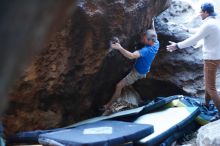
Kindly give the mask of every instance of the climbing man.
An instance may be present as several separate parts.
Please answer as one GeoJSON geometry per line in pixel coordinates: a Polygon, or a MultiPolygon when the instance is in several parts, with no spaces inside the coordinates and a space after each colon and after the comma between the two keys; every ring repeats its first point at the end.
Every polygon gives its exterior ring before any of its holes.
{"type": "Polygon", "coordinates": [[[159,47],[159,42],[157,38],[157,35],[154,29],[150,29],[145,32],[144,33],[142,37],[142,42],[143,42],[145,46],[141,49],[134,52],[133,53],[123,48],[119,43],[111,44],[111,48],[112,48],[119,51],[122,55],[129,59],[136,59],[136,63],[135,63],[133,68],[129,74],[119,82],[117,83],[115,91],[111,99],[104,107],[107,111],[108,110],[112,102],[116,101],[118,97],[120,97],[122,89],[126,86],[128,86],[132,84],[138,80],[146,77],[147,74],[150,70],[151,65],[158,51],[159,47]]]}
{"type": "Polygon", "coordinates": [[[220,27],[219,22],[216,18],[216,14],[214,10],[214,6],[210,3],[204,3],[201,7],[201,11],[200,13],[201,17],[204,21],[204,22],[197,32],[189,38],[184,41],[178,43],[170,42],[171,44],[167,46],[167,50],[171,52],[177,49],[181,49],[189,47],[196,44],[199,40],[203,39],[204,43],[202,51],[203,51],[204,67],[205,91],[205,103],[204,103],[208,108],[210,100],[212,99],[219,112],[213,119],[213,121],[219,119],[220,115],[220,96],[218,96],[215,84],[216,82],[216,76],[217,68],[219,67],[220,63],[220,27]]]}

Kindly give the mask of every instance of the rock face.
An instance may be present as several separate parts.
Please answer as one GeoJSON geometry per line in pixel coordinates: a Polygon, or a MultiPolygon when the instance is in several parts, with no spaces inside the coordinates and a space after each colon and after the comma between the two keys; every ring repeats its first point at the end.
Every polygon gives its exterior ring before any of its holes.
{"type": "Polygon", "coordinates": [[[53,0],[41,1],[36,0],[28,1],[30,0],[25,0],[21,2],[15,1],[13,2],[5,0],[0,1],[0,11],[1,15],[0,28],[0,42],[1,46],[0,51],[1,51],[0,58],[1,58],[0,65],[0,119],[2,118],[2,114],[5,109],[7,105],[8,93],[16,79],[23,71],[25,65],[32,55],[38,53],[43,46],[51,37],[57,30],[60,26],[65,18],[74,10],[74,0],[67,0],[65,1],[59,0],[55,2],[53,0]],[[56,23],[56,25],[53,24],[56,23]]]}
{"type": "Polygon", "coordinates": [[[214,122],[202,127],[202,128],[199,129],[196,142],[198,146],[219,146],[220,144],[220,132],[219,134],[220,128],[220,120],[215,122],[214,122]]]}
{"type": "MultiPolygon", "coordinates": [[[[161,48],[159,54],[158,54],[151,71],[151,78],[166,81],[173,83],[183,90],[187,93],[195,96],[204,97],[204,85],[203,80],[204,76],[203,71],[203,63],[202,50],[198,45],[180,50],[175,51],[170,53],[165,50],[168,43],[168,41],[180,42],[186,39],[192,35],[187,32],[185,28],[191,29],[198,28],[203,23],[197,11],[193,9],[193,7],[188,3],[184,1],[179,0],[175,0],[167,10],[157,17],[156,22],[156,29],[159,35],[159,38],[161,42],[161,48]]],[[[216,83],[218,91],[220,88],[220,77],[218,74],[216,83]]],[[[195,7],[199,8],[197,1],[193,3],[195,7]]],[[[205,1],[200,1],[199,5],[204,2],[205,1]]],[[[199,45],[202,41],[198,43],[199,45]]]]}
{"type": "MultiPolygon", "coordinates": [[[[11,134],[20,131],[24,131],[38,129],[44,129],[58,127],[82,120],[98,114],[98,109],[109,100],[112,95],[116,82],[120,80],[132,67],[133,62],[126,59],[116,51],[109,52],[109,41],[112,36],[118,36],[124,47],[129,48],[138,49],[138,39],[139,33],[144,30],[150,27],[152,22],[152,18],[168,8],[171,0],[136,0],[122,1],[116,0],[110,1],[96,0],[80,0],[73,15],[67,20],[64,28],[56,33],[55,37],[45,47],[40,55],[36,56],[21,78],[20,78],[11,94],[10,106],[4,119],[4,123],[7,134],[11,134]]],[[[154,70],[157,74],[162,73],[154,70]]],[[[157,88],[153,86],[148,86],[155,89],[157,88]]],[[[150,93],[151,88],[147,89],[150,93]]]]}
{"type": "Polygon", "coordinates": [[[157,17],[156,22],[156,28],[160,38],[162,46],[154,64],[152,68],[151,74],[152,78],[156,78],[156,79],[169,81],[173,83],[186,92],[191,95],[200,96],[204,96],[203,73],[203,68],[202,53],[201,49],[196,49],[192,47],[176,51],[171,53],[166,51],[166,45],[168,45],[168,41],[172,41],[177,42],[184,40],[190,36],[190,34],[186,32],[185,27],[189,28],[193,28],[197,27],[201,24],[201,20],[197,17],[193,17],[195,16],[195,12],[191,6],[187,3],[183,1],[176,0],[172,2],[172,6],[159,16],[157,17]]]}
{"type": "Polygon", "coordinates": [[[134,90],[132,86],[128,86],[130,87],[125,87],[122,91],[121,95],[116,101],[111,104],[110,108],[104,111],[103,115],[110,115],[110,114],[125,110],[131,109],[133,108],[137,108],[142,102],[143,104],[143,102],[140,96],[137,92],[138,91],[134,90]]]}

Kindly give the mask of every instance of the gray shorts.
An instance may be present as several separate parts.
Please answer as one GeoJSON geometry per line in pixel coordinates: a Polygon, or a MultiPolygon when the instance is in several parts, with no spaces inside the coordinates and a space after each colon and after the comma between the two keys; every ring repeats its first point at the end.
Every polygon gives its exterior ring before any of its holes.
{"type": "Polygon", "coordinates": [[[132,84],[138,80],[141,79],[146,78],[146,74],[139,74],[134,68],[126,77],[122,79],[123,83],[126,85],[124,86],[128,86],[132,84]]]}

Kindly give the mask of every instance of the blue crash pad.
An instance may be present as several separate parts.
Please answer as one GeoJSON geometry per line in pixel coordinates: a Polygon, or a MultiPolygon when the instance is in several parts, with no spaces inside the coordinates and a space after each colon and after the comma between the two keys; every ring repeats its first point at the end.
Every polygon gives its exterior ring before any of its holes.
{"type": "Polygon", "coordinates": [[[5,146],[4,139],[2,138],[3,136],[3,127],[1,121],[0,123],[0,146],[5,146]]]}
{"type": "Polygon", "coordinates": [[[198,116],[200,112],[198,108],[196,107],[178,107],[174,108],[170,108],[159,111],[152,113],[144,115],[138,118],[135,122],[135,123],[144,124],[152,124],[154,127],[154,133],[142,139],[136,143],[136,145],[147,146],[156,146],[160,144],[169,137],[173,135],[179,131],[181,131],[184,127],[188,125],[198,116]]]}
{"type": "Polygon", "coordinates": [[[198,123],[198,124],[202,125],[202,126],[207,124],[210,123],[211,119],[218,113],[218,111],[216,107],[213,102],[213,101],[209,104],[209,108],[208,108],[203,105],[204,99],[202,98],[194,98],[185,96],[185,97],[179,100],[181,103],[188,107],[198,107],[201,112],[201,113],[196,120],[198,123]]]}
{"type": "Polygon", "coordinates": [[[45,134],[40,135],[39,138],[39,142],[42,144],[46,144],[43,142],[55,142],[56,144],[72,146],[85,146],[83,145],[90,146],[114,146],[126,143],[131,141],[135,141],[147,136],[153,133],[153,127],[152,125],[142,124],[137,124],[128,122],[112,121],[99,121],[101,122],[97,122],[83,125],[75,128],[62,130],[45,134]]]}
{"type": "Polygon", "coordinates": [[[102,116],[86,120],[66,127],[48,130],[40,130],[25,132],[17,133],[17,134],[10,137],[9,137],[8,141],[12,143],[35,143],[38,141],[39,135],[51,132],[54,132],[67,129],[71,129],[75,127],[82,126],[82,125],[97,122],[107,120],[127,121],[134,121],[131,119],[135,119],[138,117],[142,115],[150,112],[161,107],[162,107],[168,103],[169,103],[176,99],[181,98],[178,96],[172,96],[164,98],[160,97],[159,97],[154,100],[151,102],[138,108],[128,110],[119,112],[108,116],[102,116]]]}

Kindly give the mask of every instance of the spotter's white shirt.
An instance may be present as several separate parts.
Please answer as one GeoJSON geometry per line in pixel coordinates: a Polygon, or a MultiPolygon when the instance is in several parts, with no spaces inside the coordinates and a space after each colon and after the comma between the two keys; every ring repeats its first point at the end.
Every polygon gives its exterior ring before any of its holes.
{"type": "Polygon", "coordinates": [[[220,21],[214,17],[209,17],[205,19],[203,24],[194,35],[182,42],[178,43],[178,47],[181,49],[189,47],[195,45],[198,41],[203,39],[204,40],[203,49],[203,59],[206,60],[220,60],[220,21]]]}

